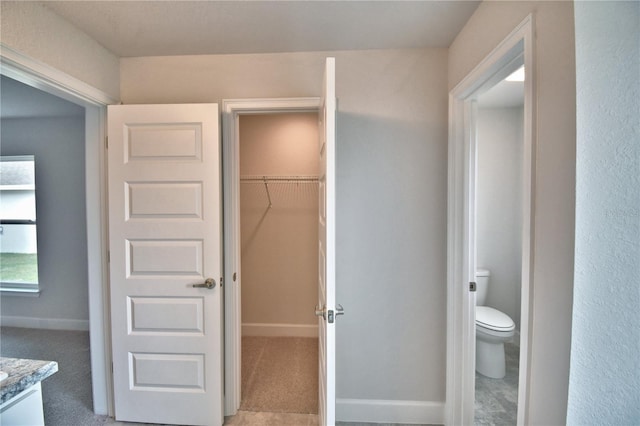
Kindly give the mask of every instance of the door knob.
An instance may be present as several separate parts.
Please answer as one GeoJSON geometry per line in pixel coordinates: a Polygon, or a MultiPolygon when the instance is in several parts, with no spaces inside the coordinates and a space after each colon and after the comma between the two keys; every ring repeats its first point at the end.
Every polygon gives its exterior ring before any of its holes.
{"type": "Polygon", "coordinates": [[[317,305],[315,308],[315,316],[322,316],[326,321],[328,317],[328,323],[332,324],[337,316],[344,315],[344,308],[339,303],[335,309],[336,310],[327,310],[325,304],[322,309],[319,309],[317,305]]]}
{"type": "Polygon", "coordinates": [[[325,320],[326,318],[326,306],[324,306],[320,309],[317,305],[315,308],[315,315],[318,316],[322,316],[325,320]]]}
{"type": "Polygon", "coordinates": [[[216,284],[215,280],[211,278],[207,278],[204,283],[197,284],[193,284],[192,287],[197,288],[203,288],[212,289],[214,288],[216,284]]]}

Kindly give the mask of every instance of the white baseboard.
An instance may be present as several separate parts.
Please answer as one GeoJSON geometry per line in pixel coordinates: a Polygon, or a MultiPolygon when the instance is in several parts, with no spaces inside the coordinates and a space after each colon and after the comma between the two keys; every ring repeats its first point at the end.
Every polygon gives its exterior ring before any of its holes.
{"type": "Polygon", "coordinates": [[[344,399],[337,398],[336,403],[336,421],[353,422],[390,423],[415,424],[445,424],[445,402],[420,401],[386,400],[344,399]]]}
{"type": "Polygon", "coordinates": [[[89,331],[89,320],[60,319],[8,316],[2,316],[0,319],[0,325],[8,327],[33,328],[38,329],[64,330],[83,331],[89,331]]]}
{"type": "Polygon", "coordinates": [[[318,337],[318,325],[282,324],[274,324],[252,323],[242,323],[242,336],[273,336],[296,337],[318,337]]]}

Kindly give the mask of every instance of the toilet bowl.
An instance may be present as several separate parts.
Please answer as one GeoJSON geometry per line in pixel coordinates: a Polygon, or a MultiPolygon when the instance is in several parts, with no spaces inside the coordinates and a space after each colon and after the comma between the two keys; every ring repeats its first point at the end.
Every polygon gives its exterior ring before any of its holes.
{"type": "Polygon", "coordinates": [[[488,377],[499,379],[504,377],[506,373],[506,365],[504,343],[510,340],[513,336],[515,332],[515,324],[509,316],[498,310],[484,305],[488,288],[490,273],[487,269],[478,269],[476,276],[477,287],[476,310],[476,371],[481,374],[488,377]]]}
{"type": "Polygon", "coordinates": [[[504,378],[506,371],[506,365],[504,343],[508,341],[513,337],[515,330],[515,325],[509,316],[493,308],[485,306],[476,306],[476,371],[485,376],[492,378],[504,378]]]}

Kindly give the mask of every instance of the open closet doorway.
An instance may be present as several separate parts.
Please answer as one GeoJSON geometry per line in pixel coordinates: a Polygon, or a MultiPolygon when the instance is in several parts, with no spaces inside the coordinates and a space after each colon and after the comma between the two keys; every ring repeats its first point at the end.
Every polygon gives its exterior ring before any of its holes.
{"type": "Polygon", "coordinates": [[[318,228],[317,223],[318,201],[318,125],[317,112],[244,115],[239,118],[240,164],[240,230],[241,252],[240,275],[242,279],[241,302],[242,333],[241,370],[241,410],[248,411],[318,414],[318,335],[317,320],[311,307],[316,303],[318,268],[318,228]]]}
{"type": "MultiPolygon", "coordinates": [[[[285,334],[289,336],[317,340],[317,318],[294,322],[292,315],[306,317],[308,311],[313,317],[316,298],[311,299],[311,305],[292,293],[276,301],[282,308],[270,304],[269,285],[262,286],[261,290],[267,292],[268,299],[261,299],[259,293],[251,294],[252,283],[247,284],[249,294],[245,300],[245,273],[250,281],[253,273],[245,268],[245,260],[251,265],[254,249],[260,249],[259,244],[266,244],[266,257],[274,256],[268,234],[264,234],[284,212],[285,218],[280,224],[288,223],[287,215],[294,218],[293,222],[300,221],[300,211],[287,206],[295,206],[296,198],[317,203],[318,185],[315,181],[313,169],[306,168],[318,164],[318,112],[320,108],[320,98],[266,98],[229,100],[223,101],[223,163],[224,189],[225,309],[225,416],[235,415],[240,408],[244,398],[242,388],[248,384],[250,365],[242,360],[243,344],[243,330],[249,334],[263,334],[260,338],[285,334]],[[308,132],[315,131],[313,150],[314,159],[300,163],[300,146],[294,145],[291,151],[281,137],[303,125],[292,122],[289,130],[275,124],[296,117],[308,117],[308,132]],[[276,151],[272,150],[261,136],[261,124],[271,129],[276,151]],[[261,323],[257,319],[266,311],[272,320],[261,323]],[[241,209],[244,203],[245,208],[253,206],[243,220],[241,209]],[[256,141],[240,140],[247,136],[252,139],[252,132],[257,134],[256,141]],[[254,311],[250,306],[252,299],[258,302],[254,311]],[[281,180],[265,180],[265,176],[281,180]],[[241,155],[248,148],[253,152],[241,155]],[[264,168],[270,162],[274,168],[264,168]],[[289,164],[289,168],[281,168],[289,164]]],[[[284,276],[273,275],[280,286],[284,283],[297,286],[291,279],[302,262],[280,259],[278,267],[288,268],[284,276]]],[[[318,364],[312,367],[312,375],[318,377],[318,364]]],[[[317,273],[311,288],[317,289],[317,273]]],[[[258,262],[273,264],[259,257],[258,262]]],[[[317,233],[317,209],[314,227],[317,233]]],[[[317,251],[317,239],[311,249],[317,251]]],[[[315,257],[312,265],[318,265],[315,257]]]]}

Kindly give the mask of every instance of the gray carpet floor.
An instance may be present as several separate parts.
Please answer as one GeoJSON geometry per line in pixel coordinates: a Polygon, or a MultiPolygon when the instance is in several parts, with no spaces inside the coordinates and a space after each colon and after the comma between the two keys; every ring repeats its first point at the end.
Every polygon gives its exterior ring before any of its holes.
{"type": "MultiPolygon", "coordinates": [[[[89,332],[32,329],[8,327],[0,327],[0,356],[7,357],[52,360],[58,362],[59,371],[42,382],[44,414],[46,426],[160,426],[158,425],[120,422],[106,416],[101,416],[93,414],[91,384],[89,332]]],[[[309,426],[316,425],[318,421],[317,414],[304,414],[263,411],[239,411],[237,415],[225,418],[225,425],[262,426],[266,425],[285,426],[309,426]]],[[[292,364],[288,364],[286,370],[300,371],[292,376],[299,377],[293,382],[302,381],[308,390],[313,389],[317,401],[317,340],[311,339],[316,341],[314,349],[310,348],[309,341],[298,342],[293,350],[303,355],[292,364]],[[315,384],[309,385],[313,379],[301,379],[301,371],[311,364],[310,373],[314,378],[315,384]],[[315,360],[311,354],[311,350],[315,355],[315,360]]],[[[246,364],[243,360],[243,369],[264,370],[272,358],[267,342],[256,341],[253,346],[261,348],[262,356],[256,357],[263,363],[246,364]]],[[[246,382],[254,381],[253,389],[261,389],[259,382],[268,382],[283,372],[282,364],[274,362],[273,374],[268,374],[262,379],[255,375],[246,382]]],[[[336,426],[390,426],[387,424],[336,422],[336,426]]],[[[317,402],[314,407],[317,413],[317,402]]]]}
{"type": "Polygon", "coordinates": [[[104,424],[110,419],[106,416],[96,416],[93,412],[91,382],[89,333],[81,331],[67,331],[0,327],[0,355],[4,357],[50,360],[58,362],[59,371],[42,382],[44,414],[46,426],[99,425],[104,424]]]}

